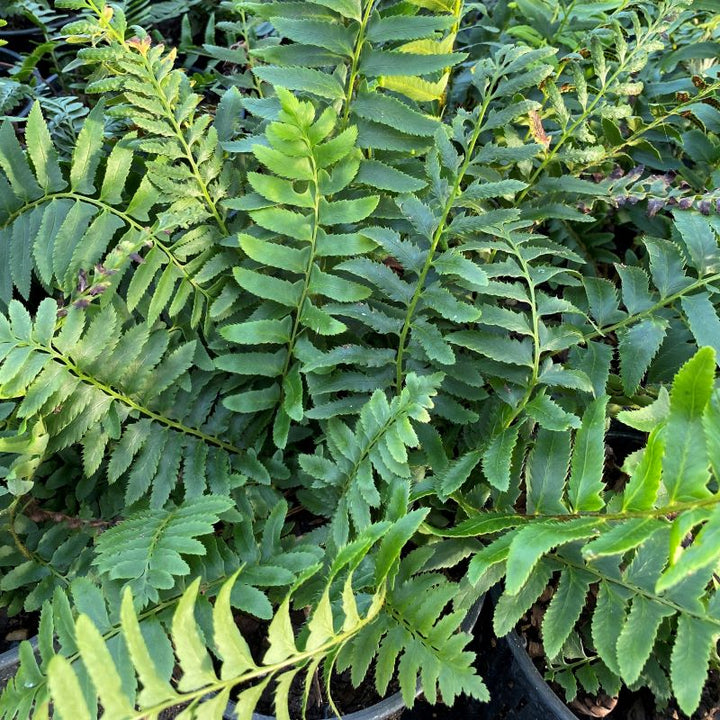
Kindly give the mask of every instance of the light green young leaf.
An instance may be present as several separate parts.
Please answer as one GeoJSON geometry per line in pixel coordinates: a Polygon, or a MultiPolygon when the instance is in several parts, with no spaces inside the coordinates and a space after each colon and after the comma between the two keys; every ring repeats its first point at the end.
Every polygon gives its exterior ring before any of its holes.
{"type": "Polygon", "coordinates": [[[66,718],[73,718],[77,720],[91,720],[91,714],[86,702],[77,676],[73,670],[69,661],[61,655],[55,655],[48,664],[48,686],[54,705],[62,716],[66,718]]]}
{"type": "Polygon", "coordinates": [[[139,679],[143,687],[139,697],[140,702],[146,706],[174,699],[178,697],[169,683],[161,678],[143,637],[138,619],[133,606],[132,596],[130,590],[126,589],[123,595],[121,606],[121,615],[122,632],[139,679]]]}
{"type": "Polygon", "coordinates": [[[263,664],[270,665],[281,662],[299,653],[295,645],[294,632],[290,616],[290,599],[288,596],[280,605],[268,629],[269,648],[263,658],[263,664]]]}
{"type": "Polygon", "coordinates": [[[662,467],[662,460],[664,455],[665,445],[661,428],[657,427],[651,432],[641,458],[633,473],[624,491],[622,507],[623,511],[640,511],[652,508],[656,500],[661,481],[662,467]]]}
{"type": "Polygon", "coordinates": [[[665,437],[672,439],[672,452],[666,452],[663,458],[663,470],[662,479],[668,495],[668,504],[698,500],[708,496],[709,462],[703,431],[702,416],[712,394],[715,370],[715,353],[712,348],[706,347],[698,351],[695,356],[685,363],[675,376],[670,396],[670,413],[666,424],[665,437]]]}
{"type": "Polygon", "coordinates": [[[106,645],[102,635],[88,616],[83,614],[79,616],[76,622],[76,638],[83,662],[93,682],[105,712],[112,717],[125,717],[134,713],[134,709],[126,696],[122,686],[122,681],[112,657],[106,645]]]}
{"type": "Polygon", "coordinates": [[[230,604],[231,593],[241,571],[236,571],[223,585],[216,599],[213,610],[214,643],[218,650],[223,662],[220,678],[225,679],[239,675],[254,668],[255,664],[246,641],[239,632],[230,604]]]}
{"type": "Polygon", "coordinates": [[[720,559],[720,510],[716,508],[701,530],[696,534],[691,544],[680,552],[679,557],[672,557],[670,565],[659,578],[656,585],[657,593],[663,592],[683,581],[690,575],[703,568],[716,565],[720,559]]]}
{"type": "Polygon", "coordinates": [[[183,674],[178,686],[181,691],[192,691],[217,681],[210,656],[200,635],[197,623],[194,616],[195,606],[201,579],[197,578],[183,594],[174,613],[172,623],[172,637],[181,670],[183,674]]]}

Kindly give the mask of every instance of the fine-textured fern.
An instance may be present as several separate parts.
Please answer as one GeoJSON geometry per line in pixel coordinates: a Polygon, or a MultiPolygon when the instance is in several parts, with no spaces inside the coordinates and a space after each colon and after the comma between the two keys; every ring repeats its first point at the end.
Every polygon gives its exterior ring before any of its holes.
{"type": "MultiPolygon", "coordinates": [[[[509,632],[544,590],[556,572],[561,574],[542,623],[542,637],[547,658],[561,657],[591,591],[596,595],[588,653],[581,678],[587,688],[601,684],[609,695],[616,693],[621,680],[631,685],[641,680],[658,692],[668,672],[674,694],[682,710],[690,715],[698,706],[707,671],[708,658],[720,634],[719,599],[711,580],[720,556],[715,540],[720,520],[717,491],[720,427],[720,397],[714,387],[716,353],[706,346],[679,370],[669,396],[649,408],[619,415],[624,422],[650,433],[646,447],[626,459],[629,481],[619,495],[608,494],[602,479],[606,398],[598,399],[587,411],[572,443],[566,432],[541,429],[525,467],[526,514],[495,511],[476,513],[447,534],[457,537],[499,534],[470,561],[469,577],[476,583],[493,576],[501,564],[505,578],[505,590],[495,610],[495,628],[499,635],[509,632]],[[652,653],[658,636],[670,622],[676,635],[668,667],[662,667],[652,653]]],[[[574,682],[564,678],[571,697],[574,682]]]]}
{"type": "Polygon", "coordinates": [[[142,212],[147,212],[154,203],[164,206],[153,226],[154,234],[170,235],[170,243],[146,256],[142,283],[145,289],[157,277],[157,298],[163,298],[162,310],[172,300],[171,310],[175,316],[187,303],[192,302],[191,321],[196,325],[204,315],[205,306],[221,298],[205,317],[221,317],[227,309],[228,298],[222,298],[223,278],[218,279],[220,269],[231,261],[219,254],[219,242],[229,234],[226,218],[220,204],[232,185],[232,170],[222,162],[223,156],[211,115],[197,112],[202,96],[194,92],[186,74],[174,67],[175,51],[166,52],[162,45],[153,46],[149,37],[126,39],[127,23],[121,10],[90,0],[68,0],[64,6],[90,11],[96,17],[81,20],[64,28],[72,42],[104,41],[105,46],[80,49],[76,63],[98,67],[87,90],[98,93],[119,92],[123,102],[114,105],[107,115],[124,120],[130,131],[121,142],[127,149],[118,153],[124,173],[131,162],[130,149],[142,151],[151,157],[145,163],[147,174],[137,191],[143,191],[142,212]],[[209,290],[201,287],[211,283],[209,290]]]}
{"type": "MultiPolygon", "coordinates": [[[[20,706],[35,704],[35,717],[45,717],[50,701],[61,716],[93,717],[99,699],[105,718],[132,716],[137,713],[154,715],[167,708],[185,704],[188,717],[198,712],[209,718],[222,718],[232,690],[238,692],[236,710],[238,717],[249,717],[267,686],[272,687],[276,716],[287,717],[288,692],[294,677],[305,675],[304,692],[306,704],[314,674],[322,667],[329,701],[334,706],[329,683],[336,664],[352,669],[353,682],[360,683],[375,648],[360,637],[367,632],[377,641],[384,636],[384,663],[377,676],[377,687],[382,690],[402,650],[400,681],[408,705],[413,704],[421,663],[427,691],[434,696],[436,682],[447,700],[464,691],[482,698],[487,693],[470,666],[474,655],[464,650],[470,636],[457,631],[466,611],[460,606],[443,620],[414,602],[418,590],[434,595],[436,611],[457,595],[458,587],[435,574],[421,572],[428,554],[398,568],[399,551],[427,514],[418,510],[394,524],[375,525],[339,552],[304,630],[297,636],[292,626],[290,596],[280,604],[267,629],[268,648],[258,663],[237,627],[232,614],[234,587],[245,571],[233,574],[219,589],[208,624],[198,622],[199,580],[192,583],[175,604],[169,639],[155,617],[138,616],[128,589],[120,602],[118,623],[114,625],[100,594],[88,583],[78,583],[72,592],[80,614],[75,618],[65,595],[57,592],[52,606],[43,609],[39,666],[28,643],[23,645],[21,669],[0,700],[0,718],[14,718],[20,706]],[[378,589],[369,594],[353,591],[354,576],[367,551],[379,541],[372,583],[378,589]],[[408,633],[399,617],[402,612],[416,612],[414,629],[408,633]],[[56,652],[51,642],[55,632],[61,641],[61,652],[56,652]],[[208,651],[220,660],[218,674],[208,651]],[[182,675],[170,679],[176,662],[182,675]],[[389,605],[384,602],[387,591],[394,593],[389,605]],[[143,687],[139,692],[135,687],[135,674],[143,687]]],[[[305,573],[306,580],[317,568],[305,573]]]]}
{"type": "Polygon", "coordinates": [[[7,306],[13,287],[27,300],[33,278],[50,290],[57,288],[80,305],[85,305],[120,283],[134,258],[143,263],[141,272],[134,277],[127,295],[129,310],[140,305],[151,325],[166,308],[171,317],[176,317],[187,303],[194,297],[190,323],[196,327],[202,318],[203,299],[207,294],[196,276],[200,267],[186,265],[187,249],[170,248],[161,233],[166,229],[159,220],[151,229],[144,224],[148,219],[148,211],[163,198],[150,183],[142,183],[133,191],[125,194],[125,186],[132,167],[134,153],[128,136],[116,143],[105,159],[103,135],[104,112],[102,102],[87,117],[79,134],[68,174],[60,165],[47,128],[37,103],[29,115],[27,132],[32,151],[25,157],[9,124],[4,124],[0,134],[0,187],[3,199],[0,215],[0,233],[3,261],[0,276],[0,301],[7,306]],[[158,282],[150,304],[146,296],[152,281],[158,275],[158,282]]]}
{"type": "MultiPolygon", "coordinates": [[[[128,590],[123,596],[121,611],[121,643],[106,644],[100,630],[88,615],[81,614],[71,626],[82,667],[75,667],[63,656],[50,653],[43,658],[47,664],[47,690],[55,708],[64,717],[92,718],[98,698],[103,707],[103,717],[120,719],[138,713],[156,715],[164,709],[189,703],[184,713],[189,717],[202,705],[204,717],[222,719],[232,690],[243,684],[251,685],[239,693],[237,702],[244,715],[252,712],[265,688],[274,680],[274,701],[277,714],[287,716],[288,688],[297,674],[306,672],[305,695],[309,693],[312,677],[320,662],[331,656],[376,615],[382,603],[382,593],[374,596],[364,615],[360,614],[353,595],[350,574],[342,600],[342,616],[334,611],[327,591],[309,621],[303,638],[296,642],[291,623],[289,598],[280,605],[267,630],[268,649],[259,663],[254,659],[249,647],[235,625],[230,602],[234,575],[220,589],[212,614],[212,640],[205,638],[194,616],[199,580],[191,585],[177,604],[171,627],[172,647],[163,631],[157,625],[151,652],[144,637],[128,590]],[[143,687],[139,694],[121,673],[123,667],[134,671],[143,687]],[[171,683],[169,674],[176,661],[182,674],[175,688],[171,683]],[[222,660],[219,676],[214,669],[208,647],[222,660]]],[[[37,705],[34,717],[48,716],[47,700],[37,705]]],[[[24,673],[33,672],[27,660],[23,667],[24,673]]]]}
{"type": "Polygon", "coordinates": [[[334,112],[329,108],[316,120],[313,105],[297,101],[288,91],[278,90],[282,108],[278,121],[270,124],[265,134],[269,145],[256,145],[252,152],[272,175],[251,172],[247,178],[255,191],[233,207],[246,209],[255,226],[239,236],[239,244],[250,261],[233,269],[234,278],[243,290],[265,301],[244,322],[223,327],[221,333],[229,341],[243,345],[269,344],[274,352],[250,352],[221,355],[215,363],[221,369],[253,378],[252,389],[226,397],[224,405],[238,413],[256,412],[280,406],[274,426],[274,441],[282,448],[286,443],[290,422],[304,419],[304,392],[298,359],[298,345],[306,331],[329,337],[343,333],[347,327],[322,306],[329,299],[337,304],[362,300],[370,293],[365,288],[332,271],[328,258],[366,252],[373,244],[355,232],[336,233],[338,225],[348,230],[374,212],[379,198],[374,195],[348,196],[342,193],[357,173],[359,162],[354,149],[357,132],[352,126],[328,140],[335,127],[334,112]],[[270,385],[256,386],[257,377],[270,377],[270,385]],[[258,272],[257,266],[270,269],[272,276],[258,272]],[[308,185],[302,192],[294,188],[299,182],[308,185]]]}
{"type": "MultiPolygon", "coordinates": [[[[56,333],[57,304],[48,298],[42,302],[34,321],[19,302],[11,301],[8,319],[0,315],[3,398],[18,398],[14,415],[20,423],[16,437],[3,439],[3,451],[18,455],[6,478],[21,483],[8,487],[16,496],[25,493],[39,461],[77,442],[82,445],[84,474],[92,478],[102,467],[110,484],[126,476],[125,501],[131,505],[150,491],[152,506],[162,507],[175,487],[182,462],[185,491],[191,495],[202,493],[208,482],[215,492],[224,493],[229,489],[230,457],[242,455],[242,450],[223,439],[220,429],[232,420],[226,412],[208,413],[208,399],[211,403],[220,389],[199,373],[194,384],[186,374],[184,383],[177,383],[195,361],[202,363],[195,341],[170,348],[170,335],[165,331],[152,331],[145,323],[124,328],[113,305],[107,305],[88,322],[84,310],[72,307],[56,333]],[[109,442],[113,448],[103,465],[109,442]]],[[[239,461],[259,482],[268,481],[254,462],[239,461]]]]}
{"type": "Polygon", "coordinates": [[[158,589],[173,589],[176,575],[188,575],[190,568],[182,557],[190,555],[206,555],[206,549],[197,537],[211,534],[221,514],[232,507],[232,501],[225,497],[203,496],[185,502],[175,509],[142,511],[130,516],[121,524],[109,529],[99,536],[96,545],[97,558],[95,564],[101,574],[106,574],[110,580],[127,580],[136,604],[142,606],[159,600],[158,589]]]}

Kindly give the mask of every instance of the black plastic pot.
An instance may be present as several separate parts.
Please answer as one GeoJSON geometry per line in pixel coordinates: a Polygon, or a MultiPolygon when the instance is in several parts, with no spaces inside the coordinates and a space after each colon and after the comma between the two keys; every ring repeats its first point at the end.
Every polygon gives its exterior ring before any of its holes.
{"type": "Polygon", "coordinates": [[[496,587],[488,593],[491,601],[485,604],[475,632],[474,648],[478,656],[478,667],[490,694],[490,703],[473,703],[472,709],[465,717],[475,720],[579,720],[549,686],[526,651],[524,639],[514,631],[498,639],[493,632],[493,616],[500,589],[496,587]]]}
{"type": "Polygon", "coordinates": [[[26,27],[18,28],[4,27],[0,29],[0,39],[11,41],[16,38],[20,39],[24,38],[42,40],[44,36],[58,30],[67,21],[63,16],[58,18],[46,24],[46,29],[32,23],[26,27]]]}
{"type": "MultiPolygon", "coordinates": [[[[405,708],[401,693],[398,692],[367,708],[345,715],[341,716],[341,720],[389,720],[400,717],[405,708]]],[[[469,633],[475,627],[483,607],[486,595],[482,595],[471,607],[461,626],[462,630],[469,633]]],[[[235,716],[235,703],[229,703],[223,717],[227,720],[233,720],[235,716]]],[[[253,713],[252,720],[276,720],[275,716],[269,716],[253,713]]],[[[455,717],[459,720],[466,715],[457,715],[451,714],[450,717],[455,717]]],[[[418,684],[416,699],[421,695],[421,689],[418,684]]],[[[324,720],[337,720],[335,715],[324,720]]],[[[428,713],[428,718],[432,715],[428,713]]],[[[433,711],[432,716],[436,715],[433,711]]]]}
{"type": "MultiPolygon", "coordinates": [[[[0,692],[4,689],[10,679],[12,679],[18,671],[20,662],[19,657],[19,652],[18,648],[12,648],[0,654],[0,692]]],[[[32,637],[30,641],[33,647],[37,648],[37,637],[32,637]]]]}
{"type": "MultiPolygon", "coordinates": [[[[18,53],[11,49],[6,46],[0,46],[0,63],[7,63],[11,61],[13,62],[17,61],[22,60],[22,56],[18,53]]],[[[4,65],[0,65],[0,72],[2,72],[4,65]]]]}
{"type": "Polygon", "coordinates": [[[552,690],[536,667],[527,652],[522,638],[513,631],[508,635],[496,640],[496,647],[492,650],[489,665],[484,678],[490,693],[491,700],[488,706],[489,713],[478,716],[477,720],[487,720],[501,718],[509,720],[577,720],[577,718],[552,690]]]}
{"type": "Polygon", "coordinates": [[[16,674],[19,666],[19,658],[17,649],[12,649],[0,654],[0,690],[4,689],[9,680],[16,674]]]}

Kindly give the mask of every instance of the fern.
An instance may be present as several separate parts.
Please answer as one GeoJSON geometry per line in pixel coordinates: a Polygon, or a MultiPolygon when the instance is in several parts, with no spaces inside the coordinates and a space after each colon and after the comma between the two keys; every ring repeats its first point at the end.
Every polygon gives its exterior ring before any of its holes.
{"type": "Polygon", "coordinates": [[[313,455],[299,455],[299,465],[311,478],[312,494],[305,493],[314,510],[322,515],[328,514],[326,508],[333,508],[330,532],[337,546],[346,543],[350,533],[350,519],[358,533],[371,524],[371,509],[386,507],[390,498],[408,486],[412,474],[408,460],[408,449],[420,445],[411,421],[428,422],[430,418],[428,412],[433,406],[432,397],[441,378],[437,376],[416,377],[410,375],[401,394],[389,402],[382,391],[376,391],[360,411],[354,431],[338,417],[330,418],[325,426],[328,457],[323,448],[313,455]],[[379,488],[375,474],[381,482],[379,488]]]}
{"type": "MultiPolygon", "coordinates": [[[[590,677],[602,678],[606,691],[612,693],[619,678],[630,686],[639,681],[652,684],[652,672],[669,672],[674,694],[682,710],[690,715],[697,707],[706,677],[708,658],[720,632],[715,589],[707,589],[719,557],[713,540],[718,518],[716,493],[718,396],[714,390],[715,352],[704,347],[680,369],[674,381],[666,411],[655,415],[647,446],[626,460],[629,482],[617,497],[609,494],[602,480],[606,396],[589,407],[572,445],[560,431],[540,430],[525,469],[527,514],[495,511],[477,513],[445,535],[464,537],[500,533],[472,559],[468,575],[477,583],[499,563],[504,567],[505,589],[495,611],[495,631],[501,635],[509,631],[544,590],[554,573],[559,572],[559,582],[542,624],[543,643],[549,659],[562,655],[592,587],[598,599],[591,622],[592,640],[587,660],[590,677]],[[661,625],[671,622],[676,634],[669,667],[660,669],[652,654],[661,625]],[[691,532],[692,540],[686,548],[682,540],[691,532]]],[[[622,421],[649,430],[647,410],[621,414],[622,421]]]]}
{"type": "Polygon", "coordinates": [[[183,559],[182,555],[205,555],[206,549],[196,537],[210,534],[221,513],[233,506],[229,498],[205,496],[184,503],[175,509],[141,511],[125,519],[123,523],[108,530],[99,537],[96,546],[97,556],[95,562],[99,572],[114,580],[120,579],[129,581],[127,586],[132,590],[135,602],[142,607],[149,602],[159,601],[158,589],[171,589],[174,585],[174,576],[189,574],[190,568],[183,559]]]}
{"type": "Polygon", "coordinates": [[[280,348],[274,352],[251,352],[222,355],[215,362],[220,369],[255,378],[268,376],[272,383],[228,396],[224,402],[234,412],[256,412],[280,406],[275,420],[274,440],[281,448],[286,444],[290,421],[300,422],[304,417],[303,387],[298,358],[298,344],[309,330],[324,337],[344,333],[347,326],[322,308],[323,298],[343,303],[361,300],[369,294],[365,288],[332,271],[326,258],[365,252],[373,245],[356,233],[337,233],[333,230],[340,225],[349,230],[372,213],[380,199],[374,195],[343,197],[342,193],[357,172],[358,162],[354,149],[356,130],[351,127],[329,140],[335,125],[334,113],[329,108],[316,120],[313,105],[296,100],[289,92],[278,90],[283,109],[277,121],[269,125],[265,134],[269,145],[255,145],[254,154],[273,175],[252,173],[247,177],[255,192],[234,205],[246,209],[255,226],[239,236],[239,245],[250,259],[248,263],[235,268],[233,274],[240,288],[266,302],[250,314],[247,321],[223,327],[220,333],[231,342],[243,345],[266,344],[280,348]],[[272,270],[272,278],[257,271],[258,265],[272,270]],[[296,183],[308,183],[304,191],[294,189],[296,183]],[[278,235],[286,239],[281,243],[272,239],[278,235]]]}
{"type": "MultiPolygon", "coordinates": [[[[239,543],[235,553],[221,537],[207,535],[202,538],[203,555],[189,555],[184,552],[188,547],[197,552],[200,548],[182,537],[185,530],[194,531],[194,510],[218,509],[226,505],[226,500],[219,497],[206,497],[184,503],[174,511],[165,514],[178,534],[162,539],[164,543],[181,551],[188,566],[175,579],[172,589],[160,589],[161,599],[139,614],[143,633],[158,643],[164,654],[157,662],[165,669],[163,658],[172,657],[172,651],[163,635],[163,627],[171,618],[171,612],[195,577],[201,578],[200,593],[196,604],[201,612],[212,612],[207,598],[215,596],[230,576],[236,576],[229,596],[235,612],[243,612],[268,621],[273,618],[273,606],[267,596],[282,599],[289,589],[317,571],[323,554],[318,546],[289,537],[278,538],[279,531],[286,519],[287,506],[277,505],[265,522],[244,532],[245,543],[239,543]]],[[[123,580],[110,580],[104,571],[102,586],[95,584],[86,577],[76,577],[45,595],[41,619],[41,668],[23,654],[22,667],[15,683],[9,685],[0,699],[0,717],[12,718],[16,712],[22,716],[24,707],[37,706],[47,695],[47,663],[51,656],[60,653],[78,667],[78,644],[73,630],[76,613],[89,615],[103,636],[127,683],[126,687],[133,688],[130,660],[119,636],[121,632],[120,612],[123,580]],[[56,633],[56,646],[48,644],[52,632],[56,633]],[[33,683],[25,682],[27,673],[33,677],[33,683]]],[[[146,551],[143,532],[130,536],[123,534],[127,543],[121,548],[111,539],[106,557],[132,561],[146,551]]],[[[358,546],[365,548],[387,530],[387,526],[376,526],[358,546]]],[[[129,517],[131,524],[148,517],[146,512],[129,517]]],[[[204,517],[213,522],[212,512],[204,517]]],[[[41,583],[34,595],[41,595],[41,583]]],[[[87,681],[82,686],[89,691],[87,681]]],[[[142,581],[134,583],[140,588],[142,581]]]]}
{"type": "Polygon", "coordinates": [[[382,608],[374,620],[358,632],[339,653],[337,664],[338,670],[350,669],[353,683],[357,685],[367,674],[371,656],[370,651],[378,653],[374,669],[376,690],[382,695],[386,694],[389,681],[397,665],[399,682],[404,701],[408,707],[412,707],[420,679],[425,698],[434,705],[441,696],[444,703],[450,704],[462,693],[486,702],[489,698],[487,690],[472,668],[472,654],[465,649],[468,639],[463,627],[465,609],[456,600],[459,587],[438,572],[422,572],[411,574],[427,555],[422,549],[401,565],[393,587],[389,590],[382,608]],[[439,617],[437,610],[446,606],[454,600],[453,612],[439,617]],[[421,594],[427,600],[421,604],[416,601],[421,594]]]}
{"type": "MultiPolygon", "coordinates": [[[[126,476],[125,501],[131,505],[152,489],[151,504],[161,508],[175,487],[182,462],[186,492],[192,495],[202,492],[208,480],[215,491],[224,494],[229,489],[230,458],[244,453],[215,432],[202,430],[203,423],[227,425],[230,420],[226,413],[213,416],[203,406],[220,390],[198,376],[195,386],[186,377],[183,390],[175,384],[198,356],[195,341],[168,348],[170,339],[166,331],[152,331],[143,323],[122,330],[122,323],[111,304],[96,314],[89,323],[83,310],[72,309],[56,334],[56,303],[48,298],[42,302],[34,321],[20,303],[12,300],[8,319],[1,315],[3,396],[19,399],[14,410],[15,438],[5,440],[3,451],[19,455],[10,468],[8,479],[22,482],[8,487],[16,496],[25,493],[40,460],[77,442],[83,446],[83,470],[90,478],[100,470],[108,448],[107,480],[111,484],[126,476]],[[185,422],[185,417],[194,418],[199,409],[199,428],[185,422]]],[[[240,461],[243,467],[262,483],[268,476],[258,475],[258,462],[240,461]]]]}
{"type": "Polygon", "coordinates": [[[542,627],[549,672],[568,692],[648,685],[661,701],[674,692],[683,711],[695,708],[718,624],[714,586],[718,399],[712,385],[719,347],[717,182],[718,132],[715,27],[706,3],[632,1],[610,11],[596,4],[461,3],[455,0],[331,0],[222,3],[60,0],[74,14],[61,36],[21,60],[8,98],[37,97],[28,119],[13,117],[0,128],[0,531],[0,602],[11,612],[43,608],[38,661],[24,644],[20,674],[0,698],[1,717],[60,715],[152,716],[184,702],[186,715],[221,716],[232,691],[248,714],[268,687],[283,718],[294,677],[306,690],[339,669],[385,693],[394,675],[409,706],[420,685],[428,698],[450,702],[462,692],[486,700],[460,619],[479,593],[505,577],[495,628],[507,631],[549,585],[553,593],[542,627]],[[626,459],[627,485],[610,486],[603,473],[607,416],[649,433],[647,448],[626,459]],[[269,622],[264,659],[252,655],[232,622],[231,608],[269,622]],[[31,71],[48,63],[64,70],[59,96],[30,82],[31,71]],[[291,626],[291,606],[310,617],[300,632],[291,626]],[[168,29],[179,34],[177,51],[162,39],[168,29]]]}
{"type": "MultiPolygon", "coordinates": [[[[98,66],[93,81],[88,84],[88,92],[121,91],[122,103],[116,104],[108,114],[129,124],[133,129],[124,139],[124,144],[151,156],[145,163],[148,174],[138,191],[143,190],[143,213],[156,203],[164,204],[164,211],[157,214],[154,232],[172,235],[172,247],[150,257],[145,276],[148,284],[155,278],[163,299],[162,310],[173,300],[171,307],[174,316],[192,299],[192,321],[197,325],[205,308],[222,295],[222,283],[218,284],[218,268],[229,261],[219,253],[219,242],[230,233],[221,203],[233,184],[231,169],[223,165],[223,155],[211,116],[196,112],[202,96],[194,92],[186,75],[174,67],[175,51],[165,52],[163,45],[153,46],[149,37],[126,39],[127,23],[121,10],[90,1],[69,3],[76,9],[86,9],[96,15],[96,20],[84,19],[63,29],[74,43],[102,38],[106,46],[80,49],[77,64],[98,66]],[[206,290],[199,286],[213,281],[212,290],[206,290]],[[154,202],[147,204],[148,195],[155,196],[154,202]],[[162,254],[169,255],[169,264],[162,254]]],[[[225,304],[221,302],[205,317],[223,316],[225,304]]],[[[125,167],[129,157],[126,152],[121,161],[125,167]]]]}
{"type": "Polygon", "coordinates": [[[3,270],[0,276],[0,301],[7,305],[14,287],[27,300],[33,278],[49,289],[57,288],[82,306],[117,287],[134,257],[144,262],[144,270],[131,286],[127,301],[132,310],[145,296],[155,276],[159,277],[153,302],[147,307],[146,315],[151,324],[165,308],[175,318],[192,296],[194,309],[190,322],[195,327],[201,320],[202,302],[207,293],[184,263],[182,251],[175,254],[161,238],[162,226],[158,223],[151,231],[142,223],[148,219],[147,212],[160,198],[151,185],[143,182],[128,198],[123,190],[132,166],[134,153],[126,140],[118,142],[105,161],[103,139],[104,109],[101,103],[88,116],[78,137],[68,177],[60,165],[38,105],[30,112],[27,131],[32,150],[25,157],[8,123],[0,133],[0,182],[4,198],[0,230],[4,255],[3,270]]]}
{"type": "MultiPolygon", "coordinates": [[[[154,713],[183,703],[203,710],[210,717],[222,717],[232,690],[239,689],[237,702],[244,712],[252,712],[265,688],[272,683],[276,714],[286,712],[289,684],[298,673],[305,673],[305,701],[313,673],[323,664],[331,704],[330,679],[339,651],[352,664],[362,664],[368,650],[348,645],[372,626],[381,612],[388,612],[382,632],[386,632],[393,611],[383,605],[391,577],[395,588],[405,587],[404,594],[396,589],[395,606],[400,607],[421,584],[448,599],[457,591],[450,583],[428,574],[407,585],[402,574],[398,575],[398,554],[426,514],[416,511],[392,527],[387,523],[374,527],[340,552],[330,569],[329,577],[303,632],[296,636],[291,626],[290,595],[280,605],[267,629],[268,649],[258,663],[236,626],[231,610],[233,588],[243,571],[233,574],[220,588],[212,612],[212,634],[206,633],[197,622],[199,580],[192,583],[177,602],[170,626],[170,641],[155,618],[138,616],[129,589],[124,593],[119,613],[119,625],[113,625],[97,592],[89,584],[77,585],[74,599],[81,612],[75,619],[65,596],[57,593],[53,607],[44,609],[40,667],[26,644],[22,650],[22,669],[0,699],[0,716],[12,718],[19,703],[35,704],[35,712],[42,717],[50,700],[61,714],[72,706],[84,717],[91,717],[99,699],[106,718],[139,712],[154,713]],[[373,581],[376,591],[360,594],[362,605],[357,603],[353,589],[355,570],[367,552],[377,543],[373,581]],[[62,639],[62,651],[57,653],[50,642],[55,628],[62,639]],[[170,673],[177,662],[182,677],[171,683],[170,673]],[[333,601],[335,577],[340,586],[337,606],[333,601]],[[210,652],[220,661],[218,675],[213,668],[210,652]],[[135,688],[134,674],[143,686],[139,694],[135,688]],[[152,654],[146,643],[152,636],[152,654]]],[[[485,691],[469,668],[473,654],[462,651],[470,637],[457,632],[462,613],[456,612],[441,623],[426,617],[422,626],[428,658],[436,654],[432,642],[453,637],[453,644],[446,650],[456,667],[438,675],[433,670],[429,693],[437,680],[449,699],[463,689],[480,695],[485,691]],[[452,672],[462,669],[462,674],[453,678],[452,672]]],[[[412,677],[408,672],[403,678],[403,688],[413,701],[417,666],[412,677]]]]}
{"type": "MultiPolygon", "coordinates": [[[[461,11],[459,2],[426,4],[413,2],[406,8],[396,7],[383,13],[374,0],[359,0],[350,3],[314,2],[300,9],[288,3],[240,3],[236,7],[251,10],[271,21],[279,36],[293,42],[288,45],[278,45],[254,52],[269,65],[253,70],[261,80],[297,91],[308,92],[327,99],[342,101],[341,122],[346,123],[353,108],[363,119],[377,122],[378,118],[367,117],[368,103],[400,110],[402,106],[394,103],[389,95],[365,96],[365,111],[353,106],[358,88],[367,81],[419,102],[442,100],[449,77],[449,69],[465,56],[452,52],[461,11]],[[337,76],[345,76],[344,86],[328,71],[331,67],[337,76]],[[417,12],[424,6],[433,12],[425,14],[417,12]]],[[[379,135],[389,134],[387,121],[380,119],[379,135]]],[[[412,136],[413,128],[403,128],[400,133],[412,136]]]]}

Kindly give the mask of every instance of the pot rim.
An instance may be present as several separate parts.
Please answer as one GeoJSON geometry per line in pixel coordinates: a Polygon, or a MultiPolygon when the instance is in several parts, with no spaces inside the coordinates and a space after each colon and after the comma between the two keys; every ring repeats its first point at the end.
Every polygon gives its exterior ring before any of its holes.
{"type": "Polygon", "coordinates": [[[535,692],[540,695],[545,706],[555,713],[557,720],[577,720],[577,717],[559,697],[553,690],[544,678],[533,662],[528,653],[519,634],[514,630],[499,640],[507,643],[520,671],[524,674],[535,692]]]}

